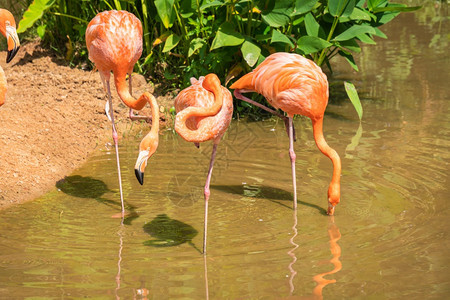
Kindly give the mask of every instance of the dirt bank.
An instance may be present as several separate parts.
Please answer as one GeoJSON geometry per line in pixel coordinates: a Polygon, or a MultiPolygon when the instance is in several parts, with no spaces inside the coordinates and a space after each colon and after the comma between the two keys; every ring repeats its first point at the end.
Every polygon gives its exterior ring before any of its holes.
{"type": "MultiPolygon", "coordinates": [[[[6,64],[6,51],[0,52],[0,64],[5,71],[8,83],[8,91],[5,103],[0,109],[0,209],[34,199],[54,187],[55,182],[67,175],[82,164],[98,145],[103,145],[111,141],[111,126],[104,113],[106,96],[98,73],[69,68],[66,63],[49,51],[42,48],[38,42],[33,42],[21,46],[19,52],[10,64],[6,64]]],[[[128,121],[128,110],[114,92],[113,99],[119,131],[128,121]]],[[[145,90],[153,93],[153,84],[147,84],[142,76],[136,75],[133,79],[133,95],[139,95],[145,90]]],[[[172,99],[168,97],[157,97],[158,102],[165,107],[170,107],[172,99]]],[[[150,115],[148,107],[143,113],[150,115]]]]}

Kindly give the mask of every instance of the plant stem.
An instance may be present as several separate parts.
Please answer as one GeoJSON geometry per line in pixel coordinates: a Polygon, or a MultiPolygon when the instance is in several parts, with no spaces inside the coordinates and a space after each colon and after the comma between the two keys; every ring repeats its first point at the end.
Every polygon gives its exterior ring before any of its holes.
{"type": "MultiPolygon", "coordinates": [[[[331,39],[338,23],[339,17],[335,17],[333,21],[333,23],[327,38],[327,42],[329,42],[331,39]]],[[[325,58],[325,56],[329,48],[328,46],[327,48],[323,49],[321,53],[317,62],[316,62],[318,66],[321,66],[325,58]]]]}

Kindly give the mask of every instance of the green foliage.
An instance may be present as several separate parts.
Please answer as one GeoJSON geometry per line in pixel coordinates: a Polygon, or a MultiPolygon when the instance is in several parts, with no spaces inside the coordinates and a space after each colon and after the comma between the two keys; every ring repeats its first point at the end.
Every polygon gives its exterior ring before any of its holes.
{"type": "MultiPolygon", "coordinates": [[[[361,51],[360,43],[375,44],[374,37],[387,38],[379,28],[396,17],[399,13],[416,10],[420,8],[391,3],[387,0],[196,0],[147,0],[125,1],[113,0],[71,1],[67,0],[39,1],[47,4],[41,7],[41,14],[36,13],[34,18],[24,16],[24,30],[39,19],[43,11],[47,10],[44,21],[37,24],[39,36],[53,44],[68,40],[70,45],[61,44],[55,46],[60,49],[75,49],[72,55],[67,55],[74,64],[88,60],[84,42],[84,34],[88,21],[101,11],[111,9],[124,9],[133,13],[142,21],[144,33],[144,48],[143,55],[137,67],[139,71],[159,82],[164,82],[166,88],[187,86],[191,76],[198,77],[214,71],[226,84],[250,70],[272,53],[282,51],[298,53],[312,59],[320,66],[327,65],[331,72],[331,59],[337,55],[343,56],[353,69],[359,71],[353,56],[361,51]]],[[[350,98],[358,111],[359,99],[353,95],[353,89],[346,85],[346,89],[350,98]]],[[[245,104],[238,102],[238,111],[244,112],[246,108],[245,104]]]]}
{"type": "Polygon", "coordinates": [[[21,33],[25,32],[28,28],[32,27],[36,21],[42,17],[44,13],[44,11],[51,7],[54,4],[55,0],[34,0],[25,12],[18,26],[17,33],[21,33]]]}

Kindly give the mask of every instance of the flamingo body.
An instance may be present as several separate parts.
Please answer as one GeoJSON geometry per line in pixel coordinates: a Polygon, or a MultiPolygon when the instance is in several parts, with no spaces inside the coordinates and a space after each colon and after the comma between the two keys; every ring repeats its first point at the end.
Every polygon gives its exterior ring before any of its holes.
{"type": "Polygon", "coordinates": [[[139,155],[135,167],[136,176],[139,182],[143,185],[143,173],[146,166],[148,158],[155,152],[158,145],[159,116],[158,111],[159,109],[155,99],[150,93],[145,92],[136,100],[131,94],[131,74],[135,64],[142,54],[142,25],[139,19],[132,14],[126,11],[120,11],[112,10],[99,13],[89,22],[86,31],[86,43],[89,54],[89,58],[95,65],[99,71],[100,76],[108,94],[108,101],[109,107],[108,112],[112,125],[113,139],[115,144],[120,193],[122,206],[122,217],[124,214],[124,205],[120,169],[118,146],[118,135],[115,127],[110,88],[110,75],[113,71],[115,84],[119,97],[130,109],[130,117],[132,117],[132,109],[141,110],[148,102],[152,108],[153,122],[152,130],[141,142],[139,155]],[[126,74],[130,75],[130,83],[128,88],[126,84],[126,74]]]}
{"type": "MultiPolygon", "coordinates": [[[[8,52],[6,62],[9,63],[17,53],[20,47],[20,43],[17,35],[16,28],[16,24],[13,15],[8,10],[4,9],[0,9],[0,32],[7,40],[7,46],[8,52]]],[[[5,74],[2,68],[0,66],[0,107],[4,104],[6,96],[7,88],[7,83],[5,74]]]]}
{"type": "Polygon", "coordinates": [[[333,215],[335,206],[340,202],[340,182],[341,164],[339,156],[335,150],[328,146],[323,136],[323,117],[328,101],[328,82],[326,76],[314,62],[297,54],[280,52],[268,56],[258,67],[235,82],[230,88],[235,89],[235,97],[247,101],[240,93],[255,92],[262,94],[273,107],[278,108],[287,113],[289,120],[290,158],[291,158],[294,192],[294,208],[296,208],[297,197],[295,173],[295,153],[293,147],[293,130],[292,119],[295,114],[300,114],[309,117],[312,121],[315,141],[320,151],[331,159],[334,166],[332,179],[328,191],[328,214],[333,215]]]}
{"type": "Polygon", "coordinates": [[[214,74],[209,74],[198,79],[191,78],[191,86],[181,91],[177,96],[175,100],[175,108],[177,113],[175,123],[175,129],[182,138],[189,142],[199,143],[204,141],[213,140],[213,146],[208,173],[204,189],[205,208],[204,223],[203,248],[203,254],[206,254],[207,229],[208,213],[208,204],[210,193],[210,184],[217,148],[221,138],[227,129],[231,121],[233,111],[232,96],[228,89],[222,86],[218,77],[214,74]]]}
{"type": "MultiPolygon", "coordinates": [[[[186,141],[199,143],[210,140],[220,140],[230,124],[232,118],[233,108],[232,97],[230,92],[225,87],[221,87],[224,97],[222,106],[217,114],[212,116],[198,116],[194,115],[188,118],[185,124],[188,130],[180,126],[182,123],[177,122],[176,130],[186,141]]],[[[174,105],[177,114],[185,109],[189,107],[207,108],[212,106],[215,102],[215,98],[213,93],[203,87],[204,76],[203,76],[198,79],[191,78],[191,86],[181,91],[176,97],[174,105]]]]}

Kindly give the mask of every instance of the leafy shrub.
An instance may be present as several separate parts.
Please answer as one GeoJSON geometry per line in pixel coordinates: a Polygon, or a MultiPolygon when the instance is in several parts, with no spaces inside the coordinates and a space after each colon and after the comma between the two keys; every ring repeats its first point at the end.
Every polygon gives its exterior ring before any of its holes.
{"type": "MultiPolygon", "coordinates": [[[[206,0],[144,0],[130,1],[108,0],[80,1],[58,0],[35,0],[28,10],[36,10],[31,20],[26,13],[20,24],[19,32],[23,31],[43,15],[39,12],[48,9],[46,21],[37,27],[39,36],[53,43],[69,39],[65,46],[68,51],[67,58],[76,62],[88,60],[84,42],[84,34],[88,21],[101,11],[108,9],[124,9],[133,13],[142,21],[144,33],[144,48],[143,55],[137,67],[139,71],[160,81],[165,82],[167,87],[183,87],[188,85],[190,76],[198,77],[213,72],[228,83],[233,78],[249,71],[273,52],[285,51],[298,53],[311,59],[321,66],[325,63],[332,71],[331,59],[337,55],[344,57],[354,70],[359,70],[352,55],[360,52],[362,43],[375,44],[374,37],[387,38],[379,27],[389,22],[402,12],[412,11],[420,8],[391,3],[386,0],[206,0]]],[[[347,82],[346,89],[360,116],[362,113],[354,86],[347,82]]],[[[239,103],[238,110],[242,110],[244,104],[239,103]]]]}

